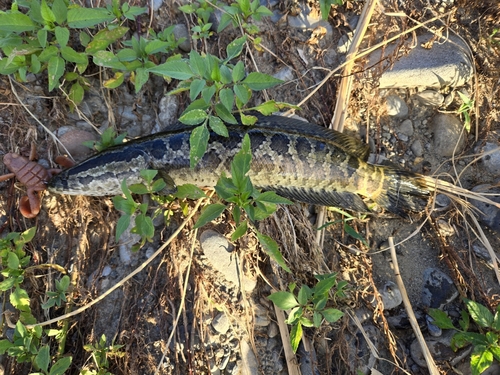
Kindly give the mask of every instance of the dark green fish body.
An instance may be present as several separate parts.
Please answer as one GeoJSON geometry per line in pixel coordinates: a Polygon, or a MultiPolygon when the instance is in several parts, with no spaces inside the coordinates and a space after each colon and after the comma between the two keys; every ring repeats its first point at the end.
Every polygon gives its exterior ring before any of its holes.
{"type": "Polygon", "coordinates": [[[62,194],[100,196],[121,194],[121,183],[124,179],[130,184],[141,182],[139,171],[145,169],[157,169],[172,187],[187,183],[203,186],[214,186],[222,173],[230,174],[230,164],[234,156],[240,149],[244,135],[249,134],[252,151],[252,161],[249,175],[255,187],[265,190],[272,190],[289,199],[318,205],[337,206],[358,211],[368,211],[362,197],[369,198],[390,211],[402,215],[418,206],[418,198],[430,194],[424,177],[398,169],[368,164],[366,160],[368,149],[352,137],[305,122],[278,116],[260,117],[255,126],[228,125],[229,138],[211,134],[206,153],[194,169],[190,169],[189,152],[189,138],[193,128],[179,124],[168,131],[141,138],[110,148],[55,176],[49,183],[49,191],[62,194]]]}

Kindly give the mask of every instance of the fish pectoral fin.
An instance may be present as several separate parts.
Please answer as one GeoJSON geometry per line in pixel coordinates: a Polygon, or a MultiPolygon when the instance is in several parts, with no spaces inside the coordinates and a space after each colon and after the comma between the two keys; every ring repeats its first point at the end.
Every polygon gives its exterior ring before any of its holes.
{"type": "Polygon", "coordinates": [[[166,171],[162,170],[158,170],[158,177],[162,179],[166,184],[166,186],[160,192],[166,195],[175,194],[177,191],[177,186],[174,181],[166,171]]]}

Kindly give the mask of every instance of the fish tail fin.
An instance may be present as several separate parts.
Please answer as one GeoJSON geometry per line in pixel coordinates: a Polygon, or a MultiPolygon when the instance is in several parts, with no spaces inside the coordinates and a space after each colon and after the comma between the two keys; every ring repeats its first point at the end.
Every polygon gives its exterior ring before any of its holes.
{"type": "Polygon", "coordinates": [[[389,211],[402,217],[407,217],[410,211],[420,211],[424,209],[427,203],[427,199],[433,190],[427,181],[425,176],[419,175],[411,172],[389,168],[384,168],[384,179],[382,187],[378,195],[370,197],[375,203],[389,211]]]}
{"type": "Polygon", "coordinates": [[[489,199],[487,195],[471,191],[435,177],[426,176],[406,171],[386,168],[385,175],[382,191],[378,196],[370,198],[376,203],[389,211],[402,217],[407,217],[409,211],[417,212],[423,210],[429,201],[431,195],[441,194],[445,195],[458,205],[465,208],[474,210],[468,200],[472,199],[486,203],[500,208],[500,204],[489,199]]]}

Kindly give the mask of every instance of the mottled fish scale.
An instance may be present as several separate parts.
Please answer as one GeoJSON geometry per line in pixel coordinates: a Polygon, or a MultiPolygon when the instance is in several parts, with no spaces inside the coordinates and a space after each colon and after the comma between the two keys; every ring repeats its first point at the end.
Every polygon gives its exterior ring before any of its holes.
{"type": "Polygon", "coordinates": [[[308,123],[277,116],[261,117],[255,126],[228,125],[229,138],[211,134],[206,153],[194,170],[189,167],[189,138],[193,128],[178,124],[171,130],[138,139],[110,148],[63,172],[52,179],[49,184],[49,190],[63,194],[103,196],[121,194],[120,184],[125,178],[128,184],[140,182],[139,172],[143,169],[157,169],[171,186],[189,183],[201,186],[214,186],[222,172],[230,175],[230,164],[234,156],[241,149],[241,141],[246,133],[250,136],[252,151],[252,162],[249,176],[256,187],[266,190],[273,190],[290,199],[319,205],[334,205],[363,212],[367,209],[360,196],[372,199],[393,212],[404,215],[406,210],[415,208],[419,205],[415,197],[429,194],[427,186],[420,182],[420,176],[408,172],[366,163],[367,147],[354,138],[308,123]]]}

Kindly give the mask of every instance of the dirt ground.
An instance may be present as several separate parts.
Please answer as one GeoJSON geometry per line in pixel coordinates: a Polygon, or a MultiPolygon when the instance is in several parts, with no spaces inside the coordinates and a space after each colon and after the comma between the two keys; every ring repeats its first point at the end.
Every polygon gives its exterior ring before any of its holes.
{"type": "MultiPolygon", "coordinates": [[[[387,321],[391,314],[381,308],[377,287],[394,277],[387,252],[377,252],[388,236],[394,236],[396,241],[409,238],[398,250],[401,271],[411,302],[419,304],[422,285],[421,274],[429,265],[443,269],[452,277],[462,296],[475,299],[493,309],[500,301],[500,288],[493,272],[469,250],[474,237],[457,207],[433,214],[421,228],[425,215],[414,214],[409,220],[376,214],[351,222],[352,227],[368,241],[368,247],[346,234],[340,225],[328,226],[322,246],[317,245],[315,225],[319,210],[301,205],[281,208],[277,215],[260,224],[260,229],[276,239],[292,271],[289,275],[279,269],[261,250],[255,237],[250,234],[233,245],[243,274],[257,283],[251,293],[229,284],[206,262],[191,220],[184,226],[184,216],[179,205],[170,207],[174,213],[167,224],[157,220],[154,240],[125,262],[113,234],[119,214],[113,208],[110,198],[71,197],[48,194],[44,196],[41,213],[34,219],[24,219],[17,209],[19,199],[26,191],[19,183],[0,181],[0,235],[37,226],[36,236],[28,246],[33,265],[58,264],[70,274],[73,285],[67,309],[51,309],[49,315],[41,309],[42,298],[60,276],[56,271],[38,270],[27,275],[25,283],[30,296],[33,312],[39,321],[45,321],[84,306],[139,267],[180,227],[167,249],[102,301],[70,319],[65,351],[73,356],[72,375],[93,361],[82,346],[96,342],[104,333],[109,343],[121,344],[123,355],[109,357],[111,374],[208,374],[221,349],[226,350],[233,370],[242,356],[242,342],[248,343],[255,352],[260,373],[289,374],[279,342],[274,350],[285,369],[278,371],[265,347],[268,331],[257,324],[254,312],[256,304],[266,309],[264,315],[273,322],[277,321],[274,309],[266,298],[274,287],[284,290],[290,282],[313,285],[315,274],[336,272],[349,283],[348,299],[337,302],[339,309],[354,313],[369,309],[372,322],[384,340],[382,355],[401,367],[387,366],[387,373],[418,373],[410,368],[403,345],[394,339],[409,333],[391,331],[387,321]],[[214,335],[209,325],[221,311],[232,318],[231,336],[214,335]],[[452,236],[440,235],[439,219],[455,228],[452,236]]],[[[362,3],[349,1],[332,13],[328,21],[334,30],[328,38],[316,38],[311,32],[295,29],[282,22],[259,21],[263,45],[273,53],[248,51],[242,57],[247,67],[252,66],[251,54],[261,72],[274,74],[288,66],[294,74],[294,80],[267,92],[275,100],[297,104],[343,59],[335,50],[341,37],[349,33],[362,8],[362,3]]],[[[500,129],[500,33],[493,35],[500,27],[500,5],[495,1],[458,0],[445,6],[449,15],[430,25],[433,29],[450,28],[468,42],[474,54],[476,73],[467,88],[478,104],[472,114],[473,122],[478,120],[478,134],[473,128],[463,155],[473,155],[478,144],[495,136],[500,129]]],[[[67,125],[81,126],[58,91],[47,92],[46,76],[41,74],[28,83],[20,83],[9,77],[0,77],[0,156],[12,151],[28,155],[32,144],[36,144],[38,159],[50,166],[59,152],[53,139],[35,118],[52,131],[67,125]]],[[[139,94],[134,93],[133,85],[125,85],[114,91],[105,91],[94,74],[92,90],[86,95],[86,103],[107,103],[107,112],[90,110],[88,120],[98,128],[105,122],[131,134],[144,135],[151,131],[160,111],[160,102],[165,93],[175,87],[176,82],[167,83],[157,79],[147,83],[139,94]],[[123,106],[129,106],[139,118],[146,114],[153,120],[140,122],[140,130],[123,127],[123,106]]],[[[304,339],[317,351],[317,368],[320,374],[355,374],[350,366],[349,338],[355,331],[347,316],[342,322],[305,331],[304,339]]],[[[377,135],[383,125],[394,125],[384,112],[375,78],[365,78],[366,61],[360,59],[355,65],[356,78],[353,85],[346,132],[359,132],[368,124],[377,135]]],[[[363,47],[373,45],[414,25],[410,18],[386,15],[401,12],[421,22],[440,14],[441,4],[415,1],[399,6],[393,1],[378,9],[368,30],[363,47]]],[[[300,117],[327,127],[333,115],[341,75],[335,75],[301,106],[300,117]]],[[[152,20],[156,31],[178,22],[192,27],[195,21],[177,10],[179,3],[165,2],[152,20]]],[[[496,183],[497,176],[486,175],[481,168],[472,167],[461,182],[467,189],[482,183],[496,183]]],[[[206,44],[207,51],[216,55],[239,33],[230,30],[209,39],[206,44]]],[[[225,217],[207,226],[228,238],[234,229],[232,219],[225,217]]],[[[26,374],[33,370],[4,356],[4,374],[26,374]]],[[[432,173],[444,160],[430,153],[422,157],[432,173]]],[[[409,147],[400,141],[391,160],[398,163],[409,147]]],[[[295,10],[294,1],[282,1],[273,8],[285,13],[295,10]]],[[[500,234],[483,227],[493,247],[499,249],[500,234]]],[[[422,172],[422,161],[413,159],[406,162],[406,168],[422,172]]],[[[179,96],[177,117],[188,104],[189,96],[179,96]]],[[[327,221],[339,220],[340,215],[328,212],[327,221]]],[[[206,45],[194,41],[192,48],[202,51],[206,45]]],[[[445,364],[441,364],[442,373],[454,373],[445,364]]],[[[375,148],[381,149],[381,140],[374,137],[375,148]]],[[[445,109],[457,112],[458,102],[445,109]]],[[[188,202],[186,208],[193,209],[196,202],[188,202]]],[[[8,173],[0,163],[0,174],[8,173]]],[[[263,97],[257,94],[254,101],[262,101],[263,97]]],[[[218,373],[230,374],[229,368],[218,373]]],[[[450,162],[444,168],[453,169],[450,162]]]]}

